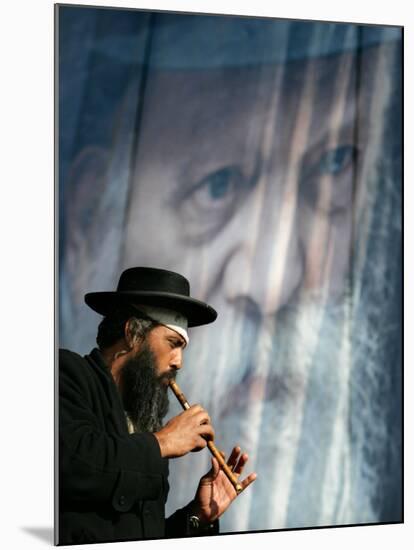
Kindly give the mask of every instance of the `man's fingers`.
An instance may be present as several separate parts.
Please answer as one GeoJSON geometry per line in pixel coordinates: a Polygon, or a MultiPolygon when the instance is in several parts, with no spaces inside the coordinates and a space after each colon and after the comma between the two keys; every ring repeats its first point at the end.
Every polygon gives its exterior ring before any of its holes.
{"type": "Polygon", "coordinates": [[[198,441],[198,442],[194,448],[195,449],[191,449],[192,454],[193,453],[197,453],[205,448],[207,444],[206,440],[201,437],[200,437],[198,441]]]}
{"type": "Polygon", "coordinates": [[[208,440],[214,440],[214,438],[215,434],[214,429],[211,424],[203,424],[199,426],[198,433],[203,437],[208,440]]]}
{"type": "Polygon", "coordinates": [[[237,465],[233,468],[234,473],[239,474],[241,474],[243,470],[245,465],[248,461],[248,457],[247,453],[243,453],[239,458],[237,465]]]}
{"type": "Polygon", "coordinates": [[[206,411],[201,411],[194,416],[194,421],[198,423],[199,424],[211,424],[211,420],[210,417],[206,411]]]}
{"type": "Polygon", "coordinates": [[[232,470],[236,474],[241,474],[245,465],[248,460],[248,456],[246,453],[240,454],[241,450],[239,446],[234,447],[227,463],[232,470]]]}
{"type": "Polygon", "coordinates": [[[212,457],[211,461],[212,463],[212,475],[213,479],[215,479],[219,473],[220,469],[220,466],[216,458],[212,457]]]}
{"type": "Polygon", "coordinates": [[[235,446],[232,450],[228,460],[227,463],[229,467],[233,470],[236,466],[239,458],[239,456],[241,449],[239,446],[235,446]]]}
{"type": "Polygon", "coordinates": [[[210,418],[208,413],[201,405],[197,404],[192,406],[183,413],[192,417],[200,423],[206,420],[210,423],[210,418]]]}
{"type": "Polygon", "coordinates": [[[191,411],[190,412],[190,413],[195,414],[200,413],[198,412],[204,411],[203,407],[202,406],[198,404],[193,404],[195,405],[191,405],[190,408],[183,412],[191,411]]]}
{"type": "Polygon", "coordinates": [[[255,473],[251,473],[242,481],[240,483],[244,491],[251,483],[253,483],[257,478],[257,474],[255,473]]]}
{"type": "Polygon", "coordinates": [[[187,410],[180,414],[188,415],[186,416],[191,419],[192,424],[197,427],[200,425],[204,425],[211,424],[211,420],[209,415],[206,410],[205,410],[199,405],[194,405],[187,410]]]}

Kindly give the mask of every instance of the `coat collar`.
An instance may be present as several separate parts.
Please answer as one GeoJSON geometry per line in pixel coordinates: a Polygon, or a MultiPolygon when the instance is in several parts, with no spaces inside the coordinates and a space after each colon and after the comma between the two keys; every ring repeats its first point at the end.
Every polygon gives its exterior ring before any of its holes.
{"type": "Polygon", "coordinates": [[[94,348],[90,353],[91,354],[85,356],[86,360],[90,363],[102,379],[104,380],[109,401],[110,401],[112,410],[112,416],[120,434],[128,433],[128,428],[125,414],[122,403],[122,400],[110,370],[101,352],[98,348],[94,348]]]}
{"type": "Polygon", "coordinates": [[[101,352],[98,348],[94,348],[90,353],[89,356],[98,367],[107,374],[111,376],[110,370],[106,362],[105,361],[101,352]]]}

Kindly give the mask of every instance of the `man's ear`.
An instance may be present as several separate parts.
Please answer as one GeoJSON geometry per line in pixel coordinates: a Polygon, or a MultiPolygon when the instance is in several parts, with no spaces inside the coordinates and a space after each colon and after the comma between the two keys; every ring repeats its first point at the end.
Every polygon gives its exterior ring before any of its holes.
{"type": "Polygon", "coordinates": [[[70,279],[72,296],[75,303],[83,303],[83,296],[85,289],[90,288],[93,280],[93,275],[97,270],[96,264],[100,254],[106,226],[102,208],[98,207],[105,192],[108,158],[108,153],[105,149],[97,147],[87,147],[78,154],[71,167],[62,195],[64,203],[65,225],[64,245],[65,255],[65,268],[70,279]]]}
{"type": "Polygon", "coordinates": [[[131,318],[126,321],[124,331],[124,338],[127,344],[129,350],[133,349],[135,345],[139,344],[136,333],[136,320],[132,318],[131,318]]]}
{"type": "Polygon", "coordinates": [[[75,228],[86,237],[92,226],[96,225],[96,216],[98,212],[99,199],[104,194],[108,164],[108,151],[99,147],[91,146],[83,149],[76,157],[71,165],[67,180],[64,186],[64,190],[65,210],[67,218],[67,224],[71,232],[75,228]]]}

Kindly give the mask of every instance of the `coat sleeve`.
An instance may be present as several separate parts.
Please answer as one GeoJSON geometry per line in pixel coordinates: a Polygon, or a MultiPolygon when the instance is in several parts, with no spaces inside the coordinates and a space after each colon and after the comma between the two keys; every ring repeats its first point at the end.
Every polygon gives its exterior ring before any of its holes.
{"type": "Polygon", "coordinates": [[[168,473],[168,461],[162,458],[157,440],[151,433],[116,435],[107,433],[103,426],[94,406],[94,386],[91,382],[93,376],[85,366],[85,361],[77,355],[67,352],[60,355],[59,391],[59,473],[60,493],[66,505],[71,503],[104,505],[110,503],[114,509],[120,512],[128,511],[138,500],[157,500],[165,489],[166,480],[168,473]]]}
{"type": "Polygon", "coordinates": [[[168,518],[166,520],[165,533],[167,538],[176,538],[184,536],[207,536],[219,534],[219,519],[209,525],[201,527],[195,530],[191,528],[189,521],[189,513],[188,506],[186,506],[178,510],[168,518]]]}

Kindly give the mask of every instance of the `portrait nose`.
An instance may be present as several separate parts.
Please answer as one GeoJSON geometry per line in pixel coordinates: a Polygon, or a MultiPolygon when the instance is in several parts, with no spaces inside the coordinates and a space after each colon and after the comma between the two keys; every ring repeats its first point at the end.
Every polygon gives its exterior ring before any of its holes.
{"type": "Polygon", "coordinates": [[[288,305],[292,305],[297,297],[303,277],[304,267],[304,259],[298,229],[295,223],[291,223],[289,228],[279,223],[273,223],[269,220],[269,224],[263,224],[261,232],[246,231],[239,236],[238,245],[227,258],[224,270],[224,285],[226,301],[234,307],[242,308],[262,316],[268,316],[275,315],[279,310],[288,305]]]}

